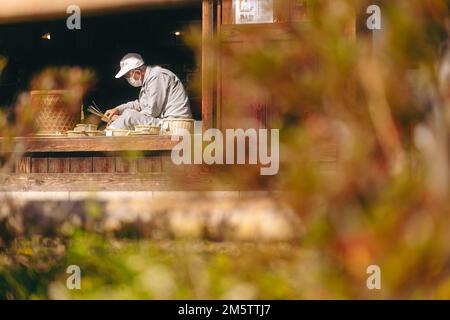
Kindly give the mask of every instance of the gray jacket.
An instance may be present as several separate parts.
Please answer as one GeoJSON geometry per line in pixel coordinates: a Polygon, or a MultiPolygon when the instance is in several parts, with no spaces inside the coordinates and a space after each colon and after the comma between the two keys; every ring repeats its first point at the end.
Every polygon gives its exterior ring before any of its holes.
{"type": "Polygon", "coordinates": [[[156,118],[166,118],[170,117],[181,118],[192,118],[192,115],[188,98],[182,83],[174,73],[164,68],[157,66],[147,66],[142,86],[139,94],[139,98],[135,100],[118,106],[120,113],[127,109],[132,109],[140,112],[148,116],[156,118]]]}

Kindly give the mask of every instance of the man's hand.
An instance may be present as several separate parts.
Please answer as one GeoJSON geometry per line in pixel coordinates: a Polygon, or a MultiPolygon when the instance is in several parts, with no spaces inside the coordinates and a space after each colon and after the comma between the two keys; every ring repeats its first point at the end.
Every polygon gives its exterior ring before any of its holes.
{"type": "Polygon", "coordinates": [[[118,108],[114,108],[106,111],[104,115],[109,121],[115,120],[118,116],[120,114],[120,110],[119,112],[118,108]]]}
{"type": "Polygon", "coordinates": [[[105,116],[104,116],[100,119],[105,122],[110,123],[114,121],[120,116],[117,115],[115,115],[110,118],[112,119],[110,119],[105,116]]]}

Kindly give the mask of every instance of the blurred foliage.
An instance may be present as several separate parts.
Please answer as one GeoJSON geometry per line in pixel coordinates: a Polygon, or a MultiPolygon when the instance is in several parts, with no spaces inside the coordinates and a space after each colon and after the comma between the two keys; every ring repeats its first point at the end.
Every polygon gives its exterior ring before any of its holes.
{"type": "Polygon", "coordinates": [[[65,92],[63,99],[64,106],[70,113],[79,114],[82,101],[87,92],[94,86],[96,79],[95,73],[91,70],[78,67],[50,67],[45,69],[34,77],[31,81],[30,90],[64,90],[65,92]]]}
{"type": "MultiPolygon", "coordinates": [[[[0,173],[7,173],[13,170],[14,162],[22,157],[24,145],[16,145],[13,153],[7,151],[11,150],[12,142],[11,137],[24,137],[34,134],[39,130],[36,119],[38,114],[44,106],[38,101],[32,99],[31,91],[45,91],[60,90],[61,94],[61,98],[56,104],[52,105],[55,109],[62,108],[66,114],[76,117],[80,117],[80,108],[82,103],[82,99],[95,83],[95,73],[91,70],[78,67],[50,67],[43,70],[32,78],[30,85],[30,91],[19,93],[14,105],[4,109],[0,109],[0,136],[4,138],[0,152],[0,162],[1,168],[0,173]]],[[[3,67],[6,65],[7,59],[0,57],[0,76],[3,67]]],[[[48,119],[51,121],[57,122],[57,120],[48,119]]]]}
{"type": "MultiPolygon", "coordinates": [[[[75,114],[79,115],[82,99],[95,83],[96,79],[95,73],[91,70],[78,67],[48,67],[43,70],[34,76],[30,83],[30,91],[38,90],[48,91],[55,90],[61,90],[63,93],[59,107],[63,107],[69,114],[75,114]]],[[[0,115],[0,135],[3,137],[26,136],[35,132],[34,124],[34,120],[41,106],[33,104],[30,97],[30,92],[20,92],[14,105],[9,107],[8,112],[4,111],[0,115]]],[[[2,67],[2,59],[0,56],[0,75],[2,67]]],[[[6,64],[6,57],[4,59],[6,64]]]]}
{"type": "MultiPolygon", "coordinates": [[[[270,101],[275,112],[271,126],[281,129],[281,173],[267,185],[254,171],[234,168],[223,179],[240,179],[243,185],[281,190],[280,198],[291,204],[304,221],[307,232],[301,244],[277,245],[198,243],[159,243],[119,240],[78,232],[64,244],[54,247],[35,245],[33,240],[18,240],[14,245],[0,248],[0,298],[341,298],[450,298],[450,207],[449,203],[450,56],[439,49],[448,45],[449,19],[449,1],[441,0],[426,1],[414,0],[382,1],[382,30],[374,40],[371,32],[359,30],[356,38],[352,35],[355,13],[365,13],[370,1],[309,0],[307,20],[288,21],[279,27],[289,35],[289,41],[271,41],[269,33],[253,27],[246,36],[248,45],[227,45],[221,37],[205,43],[210,52],[218,54],[227,69],[221,71],[233,81],[223,89],[222,113],[238,128],[254,124],[244,113],[257,101],[270,101]],[[70,264],[80,265],[82,272],[82,291],[68,291],[65,287],[65,267],[70,264]],[[383,290],[368,290],[366,286],[368,265],[380,265],[383,290]],[[331,145],[337,161],[322,160],[321,149],[331,145]],[[334,169],[324,171],[325,165],[334,169]]],[[[200,32],[192,32],[189,41],[197,50],[201,48],[202,41],[200,32]]],[[[205,81],[213,81],[217,71],[213,65],[205,81]]]]}
{"type": "MultiPolygon", "coordinates": [[[[270,102],[273,114],[270,124],[272,128],[281,128],[281,172],[268,184],[253,172],[234,168],[231,176],[228,171],[222,179],[241,179],[243,185],[283,190],[283,198],[293,205],[306,224],[308,231],[302,246],[325,254],[326,260],[317,259],[316,268],[330,268],[342,271],[322,283],[331,296],[353,298],[377,297],[365,287],[366,269],[371,264],[380,265],[382,274],[382,296],[392,298],[450,298],[449,275],[450,249],[449,234],[449,160],[448,156],[449,130],[450,82],[449,55],[441,55],[449,41],[449,1],[430,1],[410,0],[380,1],[383,28],[374,35],[366,27],[366,9],[372,1],[308,1],[308,19],[287,22],[278,26],[288,40],[275,42],[269,29],[248,28],[244,42],[237,45],[228,40],[229,35],[208,42],[209,50],[219,55],[224,67],[220,71],[228,81],[223,84],[222,116],[233,121],[223,124],[234,128],[255,125],[244,113],[255,105],[270,102]],[[346,284],[334,292],[328,283],[346,284]],[[357,33],[353,32],[356,14],[357,33]]],[[[198,33],[189,40],[200,46],[201,39],[198,33]]],[[[211,81],[217,71],[213,65],[208,74],[211,81]]]]}
{"type": "Polygon", "coordinates": [[[339,282],[336,276],[341,270],[330,271],[326,268],[317,268],[316,261],[322,258],[316,252],[301,249],[293,244],[220,243],[202,242],[157,242],[106,238],[90,233],[76,232],[67,246],[61,241],[51,240],[37,237],[30,240],[18,240],[6,251],[0,253],[0,298],[17,299],[205,299],[285,299],[346,297],[345,285],[339,282]],[[66,268],[70,265],[78,265],[81,269],[81,290],[68,290],[66,286],[66,268]],[[325,281],[329,282],[327,289],[321,284],[325,281]],[[341,291],[337,296],[331,293],[341,291]],[[329,288],[337,289],[330,293],[329,288]]]}

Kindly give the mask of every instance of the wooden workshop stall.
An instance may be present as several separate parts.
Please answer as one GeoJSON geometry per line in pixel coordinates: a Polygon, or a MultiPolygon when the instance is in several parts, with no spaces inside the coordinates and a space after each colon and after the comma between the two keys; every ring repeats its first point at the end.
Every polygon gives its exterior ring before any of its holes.
{"type": "MultiPolygon", "coordinates": [[[[193,165],[177,167],[171,162],[170,153],[176,142],[171,141],[171,135],[150,135],[117,137],[95,136],[71,137],[63,136],[44,136],[16,137],[12,139],[0,138],[3,150],[7,148],[18,155],[11,167],[11,173],[4,177],[3,189],[24,191],[31,190],[158,190],[189,190],[208,188],[208,168],[193,165]]],[[[219,34],[222,48],[252,46],[246,35],[256,29],[264,31],[266,41],[289,41],[289,35],[282,26],[289,19],[305,20],[307,10],[306,1],[293,0],[282,7],[275,5],[276,0],[202,0],[202,33],[204,44],[219,34]]],[[[227,61],[219,56],[212,54],[208,46],[204,45],[201,57],[202,84],[201,89],[201,118],[203,129],[232,127],[231,119],[227,118],[228,112],[227,96],[223,94],[234,80],[227,72],[227,61]],[[215,76],[211,78],[206,72],[211,65],[217,65],[215,76]]],[[[169,1],[159,0],[110,0],[108,1],[78,1],[80,6],[88,11],[97,11],[102,9],[121,10],[128,6],[135,8],[157,5],[163,6],[192,1],[186,0],[169,1]]],[[[255,103],[244,113],[256,119],[259,128],[269,128],[276,111],[271,97],[255,97],[255,103]]],[[[0,19],[8,21],[16,18],[35,19],[35,12],[25,5],[27,0],[17,1],[16,13],[12,7],[0,14],[0,19]]],[[[47,1],[38,11],[42,14],[55,14],[65,8],[66,1],[61,1],[56,4],[47,1]]]]}

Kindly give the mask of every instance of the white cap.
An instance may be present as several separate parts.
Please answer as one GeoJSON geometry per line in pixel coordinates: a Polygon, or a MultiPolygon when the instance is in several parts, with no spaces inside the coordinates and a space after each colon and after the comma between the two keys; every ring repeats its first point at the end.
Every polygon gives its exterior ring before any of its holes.
{"type": "Polygon", "coordinates": [[[124,56],[120,62],[120,71],[116,74],[115,78],[119,78],[121,77],[131,70],[132,70],[141,66],[144,65],[144,61],[140,54],[132,53],[128,53],[128,54],[124,56]]]}

